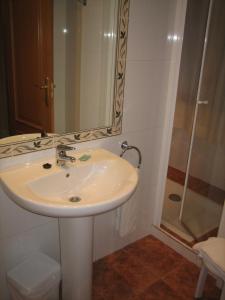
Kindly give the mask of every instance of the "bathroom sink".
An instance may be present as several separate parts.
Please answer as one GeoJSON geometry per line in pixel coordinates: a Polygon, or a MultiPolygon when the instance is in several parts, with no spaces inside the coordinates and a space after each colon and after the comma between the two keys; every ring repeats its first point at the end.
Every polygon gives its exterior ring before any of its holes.
{"type": "Polygon", "coordinates": [[[88,150],[89,159],[85,161],[78,160],[82,155],[87,153],[87,151],[78,152],[74,151],[74,155],[77,159],[75,163],[70,163],[66,168],[58,167],[55,162],[55,158],[47,161],[40,161],[10,170],[5,171],[1,173],[1,182],[5,191],[13,201],[22,207],[32,212],[46,216],[59,217],[80,217],[96,215],[113,209],[124,203],[131,195],[135,190],[138,180],[137,170],[125,160],[103,149],[88,150]],[[52,166],[46,170],[43,166],[48,161],[52,166]]]}
{"type": "Polygon", "coordinates": [[[53,158],[23,165],[12,169],[6,170],[0,173],[0,181],[5,192],[12,200],[25,209],[38,214],[53,217],[59,217],[60,243],[61,264],[62,272],[62,296],[63,300],[73,299],[74,300],[92,300],[92,275],[94,215],[106,212],[115,208],[123,204],[134,192],[138,182],[138,171],[129,163],[125,160],[103,149],[93,149],[84,151],[73,151],[72,156],[77,158],[75,162],[70,162],[65,166],[57,166],[55,157],[53,158]]]}

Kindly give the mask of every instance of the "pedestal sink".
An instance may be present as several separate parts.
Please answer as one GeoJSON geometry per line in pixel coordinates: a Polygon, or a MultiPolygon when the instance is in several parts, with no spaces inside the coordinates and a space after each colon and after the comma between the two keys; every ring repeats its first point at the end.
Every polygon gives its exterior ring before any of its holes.
{"type": "Polygon", "coordinates": [[[64,168],[56,166],[54,158],[47,160],[49,164],[47,170],[45,165],[46,161],[40,161],[24,166],[4,171],[0,173],[2,186],[8,196],[21,207],[34,213],[47,216],[60,218],[60,232],[61,256],[63,283],[63,300],[90,300],[92,287],[92,263],[93,241],[93,216],[113,209],[123,204],[132,194],[137,186],[138,178],[138,174],[137,170],[125,160],[103,149],[96,149],[73,153],[77,159],[75,163],[71,164],[64,168]],[[89,160],[82,161],[83,154],[87,156],[89,160]]]}

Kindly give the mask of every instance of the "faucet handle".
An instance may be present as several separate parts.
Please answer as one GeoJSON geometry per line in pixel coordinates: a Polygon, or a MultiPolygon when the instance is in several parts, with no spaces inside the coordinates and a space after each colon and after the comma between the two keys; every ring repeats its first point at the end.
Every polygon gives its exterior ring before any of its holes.
{"type": "Polygon", "coordinates": [[[62,144],[58,144],[60,145],[57,145],[56,149],[58,150],[56,151],[69,151],[77,149],[74,147],[62,144]]]}

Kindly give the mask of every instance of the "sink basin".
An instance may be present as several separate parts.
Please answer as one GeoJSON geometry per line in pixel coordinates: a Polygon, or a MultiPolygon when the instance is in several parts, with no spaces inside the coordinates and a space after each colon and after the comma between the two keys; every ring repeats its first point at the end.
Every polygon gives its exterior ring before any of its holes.
{"type": "Polygon", "coordinates": [[[93,229],[94,220],[93,216],[113,209],[123,204],[134,192],[138,182],[138,171],[129,163],[125,160],[103,149],[91,150],[71,153],[78,159],[73,164],[69,163],[67,167],[63,168],[56,165],[55,158],[24,165],[16,168],[4,171],[0,173],[2,186],[6,193],[12,200],[25,209],[38,214],[54,217],[60,217],[59,221],[62,277],[62,294],[63,300],[92,300],[92,273],[93,251],[93,229]],[[85,153],[91,157],[85,161],[79,160],[85,153]],[[48,162],[52,167],[47,169],[42,166],[48,162]]]}
{"type": "MultiPolygon", "coordinates": [[[[125,160],[103,149],[89,150],[90,159],[86,161],[81,161],[77,159],[75,163],[71,164],[66,168],[56,166],[54,159],[49,161],[53,166],[49,169],[44,169],[43,165],[47,161],[41,161],[15,169],[6,171],[1,173],[1,181],[5,191],[17,204],[30,211],[43,215],[55,217],[81,217],[99,214],[112,209],[120,205],[129,198],[135,189],[138,181],[138,177],[137,170],[125,160]]],[[[77,158],[88,152],[83,152],[74,152],[74,156],[77,158]]]]}

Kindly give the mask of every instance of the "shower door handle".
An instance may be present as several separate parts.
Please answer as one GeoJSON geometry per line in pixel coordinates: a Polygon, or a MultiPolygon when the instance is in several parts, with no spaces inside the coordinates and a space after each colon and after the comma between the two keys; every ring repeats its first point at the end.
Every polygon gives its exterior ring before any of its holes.
{"type": "Polygon", "coordinates": [[[199,105],[202,104],[207,105],[208,103],[208,101],[199,101],[197,102],[199,105]]]}

